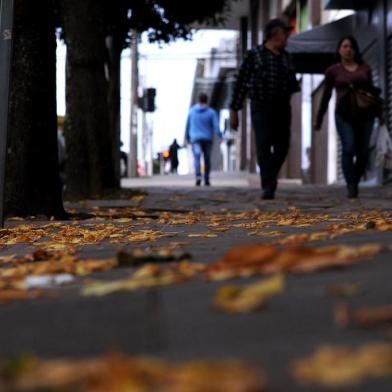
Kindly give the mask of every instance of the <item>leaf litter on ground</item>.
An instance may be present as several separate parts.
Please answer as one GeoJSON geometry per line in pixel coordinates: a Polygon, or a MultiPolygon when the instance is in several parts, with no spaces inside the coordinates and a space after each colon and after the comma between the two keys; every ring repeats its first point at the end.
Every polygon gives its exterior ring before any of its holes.
{"type": "Polygon", "coordinates": [[[167,392],[202,391],[227,392],[266,392],[267,384],[264,370],[237,360],[205,361],[196,361],[180,363],[172,363],[150,357],[139,357],[116,353],[100,357],[68,360],[64,359],[54,359],[46,360],[31,356],[24,356],[12,361],[0,361],[0,389],[18,392],[25,392],[38,390],[72,392],[76,391],[85,392],[134,391],[152,392],[157,391],[167,392]]]}

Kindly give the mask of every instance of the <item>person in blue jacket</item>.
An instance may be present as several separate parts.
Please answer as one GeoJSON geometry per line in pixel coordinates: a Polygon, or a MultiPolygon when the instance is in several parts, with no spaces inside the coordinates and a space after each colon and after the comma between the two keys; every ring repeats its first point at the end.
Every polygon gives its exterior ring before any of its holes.
{"type": "Polygon", "coordinates": [[[187,119],[186,128],[186,133],[185,138],[187,143],[191,143],[194,159],[194,163],[196,179],[196,186],[200,186],[202,177],[200,166],[201,157],[203,154],[204,160],[204,179],[206,187],[210,185],[211,150],[215,131],[220,140],[222,136],[219,126],[219,122],[217,112],[208,105],[208,96],[204,93],[199,95],[198,103],[193,106],[190,111],[187,119]]]}

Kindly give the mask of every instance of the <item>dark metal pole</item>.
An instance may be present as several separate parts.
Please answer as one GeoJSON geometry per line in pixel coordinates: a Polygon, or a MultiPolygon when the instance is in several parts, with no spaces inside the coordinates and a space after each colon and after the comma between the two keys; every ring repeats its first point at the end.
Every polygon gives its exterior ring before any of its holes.
{"type": "Polygon", "coordinates": [[[0,0],[0,224],[2,228],[4,225],[4,203],[5,181],[5,171],[7,147],[7,138],[9,122],[9,107],[11,72],[12,50],[14,15],[14,0],[0,0]]]}

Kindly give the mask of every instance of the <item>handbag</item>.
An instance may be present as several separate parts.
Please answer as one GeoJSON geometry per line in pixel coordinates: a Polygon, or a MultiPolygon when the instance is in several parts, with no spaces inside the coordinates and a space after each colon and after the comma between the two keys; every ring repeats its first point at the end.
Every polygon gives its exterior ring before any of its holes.
{"type": "Polygon", "coordinates": [[[383,99],[379,95],[381,91],[377,88],[373,87],[367,90],[358,88],[351,84],[345,94],[341,99],[337,109],[337,111],[343,119],[350,121],[357,120],[371,120],[382,115],[384,103],[383,99]]]}
{"type": "Polygon", "coordinates": [[[350,85],[350,89],[349,91],[351,99],[351,103],[352,113],[354,117],[361,118],[373,119],[381,115],[383,108],[384,103],[382,98],[376,93],[376,89],[374,88],[374,92],[354,87],[353,85],[350,85]]]}

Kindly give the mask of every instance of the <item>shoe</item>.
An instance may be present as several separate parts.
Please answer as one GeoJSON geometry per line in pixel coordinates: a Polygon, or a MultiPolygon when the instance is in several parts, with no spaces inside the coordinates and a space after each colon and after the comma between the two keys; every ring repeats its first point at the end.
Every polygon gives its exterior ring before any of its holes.
{"type": "Polygon", "coordinates": [[[347,197],[350,198],[357,198],[358,196],[358,185],[356,184],[348,184],[347,187],[347,197]]]}
{"type": "Polygon", "coordinates": [[[205,186],[210,186],[211,185],[209,181],[205,181],[205,186]]]}
{"type": "Polygon", "coordinates": [[[199,179],[197,179],[195,185],[196,186],[200,186],[201,184],[201,180],[199,179]]]}
{"type": "Polygon", "coordinates": [[[262,194],[262,199],[265,200],[273,200],[274,198],[274,191],[271,189],[265,189],[262,194]]]}

